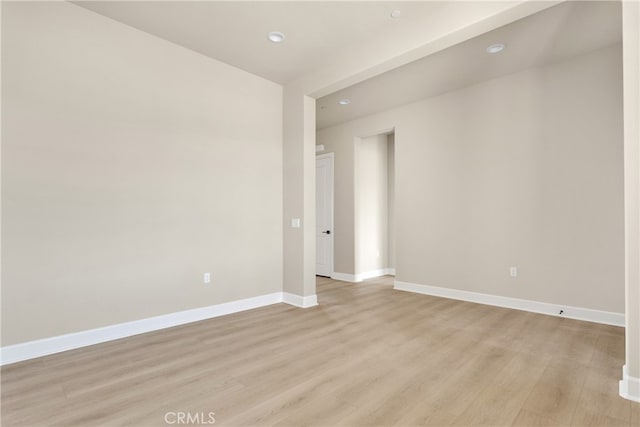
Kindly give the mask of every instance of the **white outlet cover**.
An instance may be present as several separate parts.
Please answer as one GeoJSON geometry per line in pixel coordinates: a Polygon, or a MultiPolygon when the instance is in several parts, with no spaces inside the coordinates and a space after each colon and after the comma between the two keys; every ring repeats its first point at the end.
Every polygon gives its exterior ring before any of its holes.
{"type": "Polygon", "coordinates": [[[291,227],[294,228],[300,228],[301,224],[301,222],[300,218],[293,218],[291,221],[291,227]]]}
{"type": "Polygon", "coordinates": [[[211,274],[207,272],[208,273],[204,273],[203,278],[203,283],[208,284],[206,283],[210,283],[211,279],[211,274]]]}

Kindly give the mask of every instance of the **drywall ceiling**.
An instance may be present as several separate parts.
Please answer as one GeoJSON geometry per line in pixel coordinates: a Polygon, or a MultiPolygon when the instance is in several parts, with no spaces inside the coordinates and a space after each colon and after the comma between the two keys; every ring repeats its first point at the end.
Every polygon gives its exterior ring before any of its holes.
{"type": "Polygon", "coordinates": [[[74,1],[75,4],[159,37],[278,83],[284,84],[298,78],[339,58],[345,58],[370,44],[395,42],[402,46],[425,26],[437,22],[440,11],[452,3],[435,1],[424,2],[330,1],[282,1],[278,2],[212,1],[74,1]],[[266,39],[269,31],[282,31],[286,36],[284,43],[274,44],[266,39]],[[396,20],[389,15],[396,9],[402,12],[396,20]]]}
{"type": "Polygon", "coordinates": [[[324,128],[467,86],[535,66],[562,60],[621,42],[621,7],[619,2],[605,1],[583,1],[562,3],[419,60],[321,98],[317,100],[317,128],[324,128]],[[491,55],[486,53],[486,47],[499,42],[506,44],[506,49],[498,54],[491,55]],[[347,105],[339,105],[338,101],[345,98],[352,102],[347,105]]]}
{"type": "MultiPolygon", "coordinates": [[[[75,1],[77,5],[270,80],[283,84],[303,77],[313,71],[347,58],[367,47],[379,45],[398,45],[398,54],[405,52],[427,27],[437,25],[440,16],[454,7],[471,8],[480,2],[424,1],[405,2],[345,1],[75,1]],[[283,31],[287,37],[282,44],[273,44],[266,39],[269,31],[283,31]],[[393,10],[400,10],[401,16],[395,19],[390,16],[393,10]]],[[[317,128],[324,128],[534,66],[556,61],[621,42],[621,9],[619,1],[571,1],[565,2],[437,53],[319,99],[317,105],[317,128]],[[508,45],[502,53],[495,55],[485,54],[485,47],[497,41],[508,45]],[[342,106],[336,102],[343,98],[351,99],[350,105],[342,106]]]]}

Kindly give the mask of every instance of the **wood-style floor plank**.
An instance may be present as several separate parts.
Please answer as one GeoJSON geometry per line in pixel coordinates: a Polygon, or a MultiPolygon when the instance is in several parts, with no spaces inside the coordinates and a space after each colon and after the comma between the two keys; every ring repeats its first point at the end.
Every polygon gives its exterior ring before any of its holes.
{"type": "Polygon", "coordinates": [[[383,277],[356,284],[317,278],[319,307],[302,309],[280,304],[92,346],[3,367],[1,371],[2,426],[164,426],[167,412],[185,412],[207,418],[209,412],[215,412],[216,425],[249,426],[468,426],[637,426],[640,419],[640,405],[620,398],[616,391],[624,359],[624,330],[620,328],[392,290],[392,277],[383,277]]]}

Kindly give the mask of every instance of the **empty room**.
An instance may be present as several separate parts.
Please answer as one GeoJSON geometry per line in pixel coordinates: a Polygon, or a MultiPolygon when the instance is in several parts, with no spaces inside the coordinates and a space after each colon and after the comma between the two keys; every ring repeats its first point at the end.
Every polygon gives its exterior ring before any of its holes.
{"type": "Polygon", "coordinates": [[[636,1],[1,1],[1,276],[0,421],[3,426],[155,426],[188,425],[270,426],[640,426],[640,3],[636,1]]]}

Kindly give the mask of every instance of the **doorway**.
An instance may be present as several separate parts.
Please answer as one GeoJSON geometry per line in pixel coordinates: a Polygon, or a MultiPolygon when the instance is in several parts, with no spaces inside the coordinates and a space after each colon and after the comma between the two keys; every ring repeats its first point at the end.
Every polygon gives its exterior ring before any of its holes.
{"type": "Polygon", "coordinates": [[[354,282],[390,274],[395,274],[395,212],[394,208],[395,200],[395,133],[392,131],[354,139],[354,282]]]}

